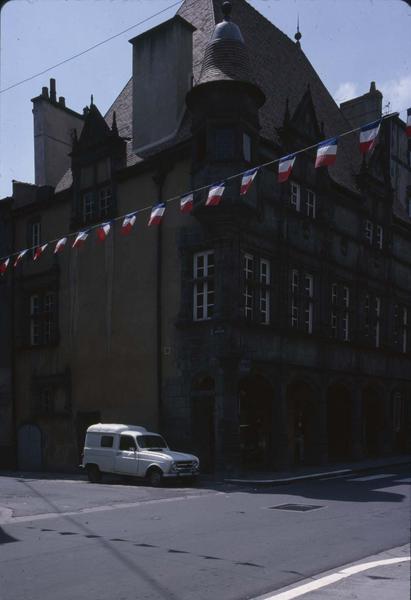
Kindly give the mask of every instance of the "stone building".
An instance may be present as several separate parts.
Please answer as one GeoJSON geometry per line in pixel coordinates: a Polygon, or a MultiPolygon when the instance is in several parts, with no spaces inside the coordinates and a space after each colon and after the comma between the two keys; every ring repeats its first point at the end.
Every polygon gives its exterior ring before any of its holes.
{"type": "Polygon", "coordinates": [[[263,167],[246,195],[240,196],[240,179],[231,176],[353,129],[381,116],[381,94],[372,86],[368,96],[337,106],[303,52],[299,35],[294,43],[243,0],[225,4],[224,13],[219,0],[185,0],[175,17],[133,39],[133,75],[104,118],[93,103],[80,115],[56,100],[55,82],[35,100],[36,186],[15,182],[11,204],[15,251],[91,228],[85,246],[71,250],[72,236],[61,254],[53,254],[51,244],[36,262],[30,252],[12,272],[14,327],[13,374],[19,465],[28,468],[72,468],[78,461],[85,429],[92,422],[134,422],[164,433],[171,445],[199,453],[204,470],[247,466],[277,468],[302,463],[324,463],[409,450],[411,383],[409,322],[411,307],[411,221],[407,212],[410,190],[409,143],[399,117],[383,120],[376,150],[361,159],[357,133],[341,137],[335,166],[314,169],[315,149],[299,154],[289,182],[278,184],[276,163],[263,167]],[[104,243],[97,243],[94,225],[139,210],[133,232],[122,237],[119,218],[104,243]],[[148,207],[171,198],[161,226],[147,227],[148,207]],[[208,184],[226,181],[221,205],[205,207],[208,184]],[[64,142],[54,146],[52,163],[41,149],[49,125],[64,142]],[[192,214],[180,214],[178,197],[197,188],[192,214]],[[398,164],[401,177],[391,167],[398,164]]]}

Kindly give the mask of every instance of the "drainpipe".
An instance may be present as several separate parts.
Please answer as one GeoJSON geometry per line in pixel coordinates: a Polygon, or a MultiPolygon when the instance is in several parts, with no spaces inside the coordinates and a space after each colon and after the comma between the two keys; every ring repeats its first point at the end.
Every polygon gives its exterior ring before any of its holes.
{"type": "MultiPolygon", "coordinates": [[[[158,419],[159,431],[162,432],[163,417],[162,406],[162,328],[162,253],[163,249],[162,236],[162,222],[157,227],[156,252],[157,257],[156,266],[156,372],[157,394],[158,419]]],[[[158,202],[163,202],[163,191],[166,174],[164,170],[160,168],[157,174],[152,177],[158,189],[158,202]]]]}

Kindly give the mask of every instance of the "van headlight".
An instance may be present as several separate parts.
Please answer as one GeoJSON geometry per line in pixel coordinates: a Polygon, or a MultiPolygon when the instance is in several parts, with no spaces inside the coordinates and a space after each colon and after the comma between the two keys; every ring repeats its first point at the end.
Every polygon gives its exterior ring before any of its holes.
{"type": "Polygon", "coordinates": [[[174,461],[172,461],[170,467],[170,471],[173,472],[177,472],[177,463],[174,461]]]}
{"type": "Polygon", "coordinates": [[[193,461],[193,465],[194,469],[198,470],[199,468],[199,464],[200,464],[198,459],[196,459],[193,461]]]}

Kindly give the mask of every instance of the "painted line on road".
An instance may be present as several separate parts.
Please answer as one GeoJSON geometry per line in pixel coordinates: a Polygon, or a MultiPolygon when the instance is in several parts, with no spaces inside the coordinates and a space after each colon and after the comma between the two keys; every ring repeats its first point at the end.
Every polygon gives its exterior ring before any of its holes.
{"type": "Polygon", "coordinates": [[[76,511],[70,511],[50,513],[43,513],[39,514],[13,517],[9,516],[5,518],[0,516],[0,525],[9,525],[18,523],[42,520],[70,516],[79,516],[93,513],[116,510],[131,508],[148,505],[172,502],[183,500],[189,500],[211,496],[224,495],[224,492],[216,492],[214,493],[210,493],[187,496],[180,496],[174,497],[124,503],[118,503],[114,505],[105,505],[81,509],[76,511]]]}
{"type": "Polygon", "coordinates": [[[285,591],[259,597],[253,600],[293,600],[293,599],[308,593],[322,588],[346,578],[364,571],[377,567],[395,564],[407,561],[410,561],[410,556],[397,558],[383,559],[366,563],[363,563],[346,568],[321,578],[285,591]]]}
{"type": "Polygon", "coordinates": [[[381,474],[365,476],[357,477],[351,479],[347,479],[347,481],[352,481],[356,482],[358,481],[363,482],[375,480],[384,478],[393,477],[396,475],[392,473],[387,473],[385,474],[381,474]]]}

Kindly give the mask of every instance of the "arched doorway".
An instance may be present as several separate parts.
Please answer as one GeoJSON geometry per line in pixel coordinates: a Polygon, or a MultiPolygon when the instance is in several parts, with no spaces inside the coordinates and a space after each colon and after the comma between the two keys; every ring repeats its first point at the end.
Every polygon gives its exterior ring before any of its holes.
{"type": "Polygon", "coordinates": [[[352,423],[351,396],[349,391],[343,384],[334,384],[328,389],[327,396],[327,426],[328,448],[328,457],[330,461],[340,461],[351,457],[351,435],[352,423]]]}
{"type": "Polygon", "coordinates": [[[270,465],[272,457],[272,408],[274,393],[270,383],[263,377],[259,375],[251,375],[242,379],[239,384],[240,441],[241,457],[243,466],[261,467],[266,467],[270,465]]]}
{"type": "Polygon", "coordinates": [[[31,424],[27,424],[20,427],[18,431],[18,467],[20,470],[35,471],[41,471],[43,466],[42,455],[42,441],[41,430],[37,425],[31,424]]]}
{"type": "Polygon", "coordinates": [[[376,456],[380,453],[381,447],[381,438],[384,427],[384,416],[382,399],[374,389],[370,387],[364,389],[362,396],[363,406],[363,434],[364,450],[367,456],[376,456]]]}
{"type": "Polygon", "coordinates": [[[215,390],[214,379],[207,375],[202,375],[195,378],[192,383],[191,400],[192,434],[193,447],[200,460],[201,471],[207,473],[213,472],[215,465],[215,390]]]}
{"type": "Polygon", "coordinates": [[[314,463],[319,460],[318,437],[318,406],[313,388],[305,382],[295,382],[287,386],[288,428],[288,438],[290,463],[298,465],[314,463]]]}

